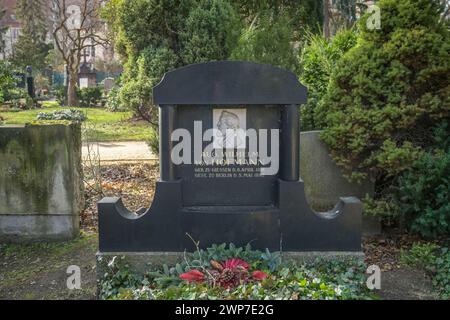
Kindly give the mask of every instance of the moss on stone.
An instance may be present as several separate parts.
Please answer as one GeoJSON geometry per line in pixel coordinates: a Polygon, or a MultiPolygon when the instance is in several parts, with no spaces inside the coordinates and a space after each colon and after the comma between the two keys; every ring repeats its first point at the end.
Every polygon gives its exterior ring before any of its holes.
{"type": "MultiPolygon", "coordinates": [[[[0,162],[3,168],[0,172],[0,197],[5,200],[0,202],[0,214],[72,214],[78,216],[82,205],[81,131],[80,126],[69,121],[58,121],[58,123],[37,123],[29,124],[24,127],[0,127],[0,162]]],[[[43,222],[35,231],[45,233],[49,227],[43,222]]]]}
{"type": "Polygon", "coordinates": [[[35,120],[25,124],[27,125],[25,126],[31,126],[52,125],[64,125],[69,126],[73,124],[73,122],[69,120],[35,120]]]}

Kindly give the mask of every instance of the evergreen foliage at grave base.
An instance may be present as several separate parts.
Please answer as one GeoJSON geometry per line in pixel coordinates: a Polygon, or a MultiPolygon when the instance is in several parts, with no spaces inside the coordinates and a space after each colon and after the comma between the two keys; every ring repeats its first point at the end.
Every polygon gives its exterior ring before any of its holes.
{"type": "Polygon", "coordinates": [[[450,299],[450,250],[446,247],[440,247],[439,245],[432,243],[415,243],[410,250],[405,251],[401,251],[400,261],[404,264],[413,267],[425,270],[432,278],[433,285],[438,289],[440,294],[443,299],[450,299]]]}
{"type": "Polygon", "coordinates": [[[376,199],[366,197],[363,201],[365,214],[377,216],[381,218],[386,225],[394,225],[400,223],[407,228],[409,232],[415,233],[425,238],[436,238],[450,234],[450,189],[450,135],[448,131],[449,125],[444,121],[434,132],[433,142],[429,146],[430,150],[421,152],[415,162],[400,175],[391,180],[389,184],[385,187],[381,196],[376,199]]]}
{"type": "Polygon", "coordinates": [[[251,249],[249,245],[244,248],[223,244],[213,246],[204,250],[198,250],[190,256],[173,266],[164,265],[160,270],[150,270],[143,276],[132,273],[122,257],[114,257],[108,264],[108,270],[100,284],[101,288],[100,298],[105,299],[271,299],[371,299],[376,297],[366,288],[365,267],[364,263],[352,259],[336,261],[326,261],[318,260],[313,263],[297,264],[293,262],[284,262],[278,253],[266,252],[251,249]],[[239,258],[247,262],[251,269],[258,269],[268,274],[267,278],[259,282],[242,283],[235,287],[227,289],[218,285],[189,282],[180,279],[180,275],[191,270],[206,270],[211,268],[210,260],[222,261],[230,258],[239,258]]]}
{"type": "Polygon", "coordinates": [[[398,206],[401,217],[406,223],[410,230],[426,238],[434,238],[450,234],[450,148],[446,151],[440,150],[425,153],[414,163],[413,167],[400,177],[396,194],[396,202],[398,206]]]}

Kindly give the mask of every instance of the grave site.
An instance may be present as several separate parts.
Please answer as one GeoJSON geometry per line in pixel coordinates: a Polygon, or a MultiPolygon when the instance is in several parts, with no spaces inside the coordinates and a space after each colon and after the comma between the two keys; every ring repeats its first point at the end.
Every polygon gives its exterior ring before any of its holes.
{"type": "Polygon", "coordinates": [[[210,62],[185,67],[168,73],[154,89],[154,101],[160,107],[160,180],[156,186],[155,197],[150,208],[142,212],[138,217],[126,209],[119,198],[104,198],[99,203],[99,228],[100,254],[126,252],[178,252],[195,249],[187,233],[205,248],[213,244],[230,243],[240,246],[250,243],[257,249],[287,252],[334,252],[361,253],[361,202],[355,197],[342,197],[335,208],[328,212],[316,213],[309,208],[304,193],[304,185],[300,178],[299,121],[298,106],[306,102],[307,90],[298,81],[293,74],[277,68],[253,63],[235,62],[210,62]],[[220,133],[220,126],[231,125],[230,135],[223,134],[220,138],[203,141],[204,132],[214,127],[220,133]],[[178,151],[182,154],[180,164],[174,164],[176,144],[173,133],[180,129],[187,133],[179,143],[189,146],[178,151]],[[249,141],[242,130],[240,135],[235,133],[237,128],[257,131],[260,141],[249,141]],[[210,149],[215,153],[209,164],[204,160],[198,165],[199,154],[210,149]],[[236,135],[243,143],[219,143],[214,141],[229,138],[236,135]],[[222,119],[224,114],[232,115],[237,118],[235,125],[222,119]],[[263,159],[251,161],[251,158],[261,158],[260,149],[249,150],[250,143],[261,149],[270,150],[262,153],[263,159]],[[239,151],[248,164],[239,165],[239,151]],[[199,168],[208,175],[199,175],[199,168]],[[271,140],[262,133],[270,133],[271,140]],[[242,169],[253,174],[242,174],[242,169]],[[219,152],[222,156],[218,164],[219,152]],[[187,78],[192,80],[186,85],[187,78]],[[194,132],[203,128],[203,132],[194,132]]]}
{"type": "Polygon", "coordinates": [[[449,3],[441,0],[317,1],[160,0],[60,1],[0,0],[0,300],[144,300],[168,318],[247,316],[282,317],[301,300],[315,300],[311,307],[319,307],[323,300],[449,300],[450,296],[450,122],[449,87],[450,62],[449,3]]]}

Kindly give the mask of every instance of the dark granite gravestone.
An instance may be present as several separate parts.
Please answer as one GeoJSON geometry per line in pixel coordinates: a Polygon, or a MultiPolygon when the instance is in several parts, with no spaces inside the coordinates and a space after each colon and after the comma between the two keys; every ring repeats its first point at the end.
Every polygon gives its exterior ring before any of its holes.
{"type": "Polygon", "coordinates": [[[193,243],[187,235],[200,242],[201,247],[227,242],[242,246],[250,242],[254,248],[287,251],[361,251],[361,202],[354,197],[342,198],[332,211],[324,213],[313,212],[306,202],[303,183],[299,178],[299,116],[298,107],[306,102],[307,91],[294,74],[285,70],[267,65],[245,62],[220,61],[191,65],[167,73],[162,80],[153,90],[154,103],[160,106],[160,180],[157,184],[152,207],[139,214],[129,212],[118,198],[105,198],[98,203],[100,252],[176,252],[193,249],[193,243]],[[255,136],[226,135],[226,129],[254,130],[255,136]],[[258,141],[255,149],[250,140],[258,141]],[[263,151],[265,147],[268,151],[265,158],[263,151]],[[210,155],[218,156],[212,162],[210,155]],[[222,138],[214,140],[216,134],[222,138]]]}
{"type": "Polygon", "coordinates": [[[18,72],[14,74],[14,78],[16,79],[16,87],[19,88],[26,88],[26,75],[23,73],[18,72]]]}

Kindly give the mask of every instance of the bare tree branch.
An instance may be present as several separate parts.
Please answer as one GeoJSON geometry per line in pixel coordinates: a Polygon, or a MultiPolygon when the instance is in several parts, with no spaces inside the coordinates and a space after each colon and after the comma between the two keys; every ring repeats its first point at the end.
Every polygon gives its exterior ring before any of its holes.
{"type": "Polygon", "coordinates": [[[54,24],[53,35],[55,46],[60,53],[68,68],[69,76],[69,89],[68,93],[69,99],[69,106],[76,101],[71,101],[71,97],[76,99],[75,90],[78,79],[78,71],[80,64],[83,51],[87,48],[99,45],[105,47],[110,44],[106,34],[103,34],[103,29],[104,23],[100,17],[100,11],[105,0],[83,0],[76,13],[69,13],[68,10],[70,6],[65,0],[53,0],[53,12],[54,24]]]}

